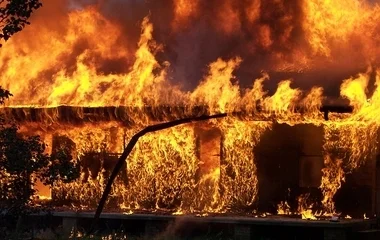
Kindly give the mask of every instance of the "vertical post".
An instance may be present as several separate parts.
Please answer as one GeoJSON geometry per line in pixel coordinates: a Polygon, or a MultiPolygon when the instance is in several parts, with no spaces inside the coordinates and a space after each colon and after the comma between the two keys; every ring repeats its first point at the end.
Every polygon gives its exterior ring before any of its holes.
{"type": "Polygon", "coordinates": [[[218,168],[220,168],[221,161],[220,156],[221,158],[221,145],[222,135],[219,129],[212,126],[206,126],[202,126],[197,129],[196,130],[199,137],[199,157],[202,162],[202,165],[200,165],[200,170],[202,175],[206,174],[210,174],[218,168]]]}
{"type": "MultiPolygon", "coordinates": [[[[43,184],[43,182],[37,178],[36,182],[35,183],[35,187],[38,193],[39,198],[47,199],[51,199],[52,197],[52,187],[49,185],[47,185],[43,184]]],[[[45,141],[47,142],[45,152],[46,153],[50,155],[52,154],[53,148],[53,135],[48,133],[47,133],[45,137],[45,141]]]]}
{"type": "Polygon", "coordinates": [[[199,124],[195,130],[199,144],[198,148],[199,160],[199,171],[198,180],[201,180],[199,187],[199,192],[203,194],[204,205],[208,207],[214,208],[218,204],[216,200],[220,194],[220,179],[221,161],[220,157],[221,149],[221,143],[222,135],[220,130],[214,126],[210,124],[199,124]]]}
{"type": "Polygon", "coordinates": [[[377,198],[377,187],[378,189],[377,179],[378,163],[377,165],[378,159],[378,155],[377,155],[370,159],[371,163],[370,162],[371,176],[371,215],[377,215],[377,202],[376,204],[377,198]]]}
{"type": "MultiPolygon", "coordinates": [[[[373,199],[372,208],[374,210],[378,224],[380,224],[380,152],[377,150],[373,165],[372,172],[374,175],[372,179],[373,180],[372,185],[372,201],[373,199]]],[[[376,139],[378,143],[380,139],[380,130],[377,130],[377,139],[376,139]]],[[[379,144],[378,145],[377,148],[380,149],[380,148],[379,144]]]]}
{"type": "Polygon", "coordinates": [[[324,112],[324,118],[327,122],[329,119],[329,111],[327,110],[325,111],[324,112]]]}
{"type": "Polygon", "coordinates": [[[126,131],[124,127],[123,129],[123,152],[125,150],[126,146],[126,131]]]}
{"type": "Polygon", "coordinates": [[[377,154],[375,162],[376,166],[374,169],[374,173],[375,175],[374,180],[375,178],[374,189],[374,204],[372,204],[376,206],[373,206],[375,210],[376,216],[379,222],[380,220],[380,154],[377,154]]]}
{"type": "Polygon", "coordinates": [[[225,137],[223,133],[224,132],[221,132],[220,143],[220,151],[219,155],[220,163],[220,169],[219,186],[219,194],[221,194],[222,195],[224,190],[223,187],[224,180],[223,180],[226,176],[224,175],[228,175],[224,172],[222,172],[223,165],[224,166],[226,166],[225,156],[224,149],[224,143],[225,137]]]}

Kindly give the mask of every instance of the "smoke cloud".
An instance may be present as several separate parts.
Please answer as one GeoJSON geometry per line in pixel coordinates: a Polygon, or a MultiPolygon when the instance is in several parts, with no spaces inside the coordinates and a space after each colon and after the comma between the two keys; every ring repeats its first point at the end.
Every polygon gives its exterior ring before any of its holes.
{"type": "Polygon", "coordinates": [[[244,60],[235,74],[242,88],[252,86],[252,81],[260,76],[263,71],[268,72],[271,77],[266,86],[272,93],[280,80],[292,78],[295,86],[306,90],[315,85],[325,87],[327,95],[338,95],[340,82],[344,79],[361,71],[365,71],[370,66],[379,66],[380,40],[379,34],[380,22],[378,1],[343,0],[326,10],[330,13],[317,13],[325,18],[321,19],[312,16],[321,10],[312,8],[326,3],[322,0],[307,1],[303,0],[245,0],[241,1],[227,0],[105,0],[57,0],[55,1],[43,1],[44,6],[33,16],[31,25],[14,38],[21,48],[18,50],[27,54],[31,51],[43,51],[48,48],[40,35],[48,32],[57,37],[67,37],[68,27],[67,22],[78,21],[77,27],[81,26],[81,19],[69,19],[70,12],[92,8],[100,17],[93,23],[96,28],[96,35],[88,35],[82,30],[73,33],[78,35],[71,49],[57,55],[58,60],[54,68],[43,70],[44,77],[52,76],[62,69],[75,69],[76,58],[84,52],[88,52],[89,60],[96,65],[99,72],[106,73],[127,73],[134,61],[134,57],[141,30],[140,25],[144,17],[148,15],[154,27],[154,38],[157,43],[162,45],[162,50],[157,53],[156,57],[161,64],[167,61],[170,65],[168,77],[172,82],[181,85],[184,90],[193,90],[207,71],[208,65],[219,58],[227,59],[238,56],[244,60]],[[334,11],[343,6],[347,7],[344,17],[335,18],[334,11]],[[97,42],[101,42],[103,48],[110,50],[111,54],[105,54],[102,49],[95,50],[97,42]],[[117,27],[117,31],[110,30],[110,24],[117,27]]]}

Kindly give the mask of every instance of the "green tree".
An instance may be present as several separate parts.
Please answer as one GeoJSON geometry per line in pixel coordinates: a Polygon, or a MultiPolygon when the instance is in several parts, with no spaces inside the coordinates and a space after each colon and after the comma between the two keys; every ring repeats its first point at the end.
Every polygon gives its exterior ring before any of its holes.
{"type": "MultiPolygon", "coordinates": [[[[46,185],[52,185],[57,181],[69,182],[75,179],[79,176],[79,166],[73,158],[71,152],[72,146],[62,147],[55,149],[51,155],[46,153],[46,146],[41,140],[39,136],[32,136],[26,137],[19,134],[17,125],[9,119],[0,114],[0,239],[10,238],[7,235],[8,230],[18,226],[22,217],[34,210],[32,199],[36,196],[35,184],[37,179],[41,181],[46,185]]],[[[30,24],[29,19],[34,11],[43,6],[40,0],[0,0],[0,40],[7,41],[11,36],[20,31],[27,25],[30,24]]],[[[0,104],[4,104],[5,100],[12,96],[10,92],[0,87],[0,104]]]]}
{"type": "MultiPolygon", "coordinates": [[[[18,126],[11,120],[6,118],[0,114],[0,226],[8,228],[6,229],[0,229],[0,232],[5,232],[13,227],[17,226],[16,222],[23,216],[28,214],[34,211],[33,200],[36,194],[35,184],[38,179],[46,185],[52,185],[58,181],[69,182],[79,177],[79,163],[73,159],[72,152],[72,146],[60,146],[59,149],[55,149],[51,155],[46,153],[46,146],[41,140],[39,136],[33,136],[25,137],[18,132],[18,126]]],[[[0,103],[3,104],[11,95],[9,91],[5,90],[0,87],[0,103]]],[[[5,237],[0,234],[0,238],[5,237]]]]}
{"type": "Polygon", "coordinates": [[[37,0],[0,0],[0,40],[3,39],[6,41],[14,34],[22,30],[26,25],[30,24],[29,19],[34,11],[41,7],[42,5],[41,1],[37,0]]]}

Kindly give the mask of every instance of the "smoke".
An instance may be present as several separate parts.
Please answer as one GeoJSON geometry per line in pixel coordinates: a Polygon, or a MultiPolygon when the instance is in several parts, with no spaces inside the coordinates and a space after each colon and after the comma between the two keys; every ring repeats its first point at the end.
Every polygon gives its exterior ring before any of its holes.
{"type": "Polygon", "coordinates": [[[177,67],[175,70],[175,77],[179,78],[183,78],[193,83],[195,79],[200,79],[203,73],[205,66],[219,57],[226,59],[236,56],[242,57],[243,62],[237,73],[242,85],[246,85],[251,84],[252,80],[260,75],[261,70],[270,71],[280,63],[291,60],[290,52],[294,45],[298,45],[302,44],[301,16],[298,9],[301,1],[221,1],[207,1],[207,4],[202,5],[200,11],[199,16],[191,22],[187,23],[188,27],[184,30],[180,30],[172,35],[171,41],[174,51],[177,55],[175,61],[177,67]],[[290,59],[281,59],[280,62],[276,59],[278,55],[282,55],[290,59]],[[256,12],[255,16],[250,15],[254,10],[256,12]]]}
{"type": "MultiPolygon", "coordinates": [[[[44,0],[44,5],[32,18],[32,25],[16,36],[21,44],[25,44],[32,49],[44,48],[43,40],[39,36],[41,28],[45,29],[53,35],[65,37],[70,12],[93,8],[103,17],[93,24],[98,28],[95,36],[87,36],[79,31],[74,34],[81,34],[71,48],[58,56],[60,63],[53,69],[45,69],[45,75],[52,75],[61,69],[74,69],[77,57],[86,51],[90,55],[89,60],[96,66],[98,71],[104,73],[126,73],[134,60],[134,54],[140,34],[140,23],[145,16],[149,16],[154,28],[154,38],[164,49],[156,55],[161,64],[167,60],[171,64],[169,74],[170,81],[180,85],[186,90],[194,89],[207,71],[207,66],[218,58],[228,59],[239,55],[243,60],[239,69],[235,72],[242,87],[249,87],[254,79],[260,76],[262,71],[268,72],[271,78],[266,87],[273,92],[278,82],[286,78],[294,78],[294,86],[308,89],[315,85],[323,86],[329,95],[338,95],[341,80],[366,69],[370,65],[379,65],[379,16],[374,14],[378,8],[377,1],[351,0],[357,4],[348,10],[358,14],[369,13],[361,17],[373,21],[364,25],[355,25],[346,31],[337,28],[345,28],[348,23],[356,21],[356,15],[346,19],[327,19],[324,24],[309,18],[315,11],[307,12],[306,0],[210,0],[206,1],[198,0],[65,0],[48,1],[44,0]],[[112,54],[104,55],[102,50],[94,51],[96,41],[101,41],[104,48],[109,48],[112,54]],[[118,27],[119,32],[108,31],[110,27],[106,20],[118,27]],[[363,12],[356,11],[355,7],[363,10],[363,12]]],[[[340,0],[340,4],[352,6],[346,0],[340,0]]],[[[324,0],[312,0],[317,4],[323,4],[324,0]]],[[[332,11],[341,6],[337,5],[332,11]]]]}

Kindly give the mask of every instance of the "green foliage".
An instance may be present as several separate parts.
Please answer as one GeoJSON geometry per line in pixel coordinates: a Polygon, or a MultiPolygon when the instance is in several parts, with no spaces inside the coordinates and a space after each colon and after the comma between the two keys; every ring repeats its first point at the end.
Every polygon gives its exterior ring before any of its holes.
{"type": "MultiPolygon", "coordinates": [[[[70,182],[79,177],[79,165],[73,157],[71,152],[73,148],[72,146],[61,146],[50,155],[46,153],[46,146],[39,136],[33,136],[25,137],[18,132],[19,128],[16,124],[0,115],[0,226],[4,227],[8,230],[13,227],[17,226],[16,222],[19,221],[20,217],[26,215],[35,210],[33,207],[33,200],[36,194],[35,186],[37,179],[46,185],[53,185],[56,181],[70,182]]],[[[4,103],[11,95],[9,91],[5,90],[0,87],[0,103],[4,103]]],[[[0,238],[5,237],[1,235],[2,230],[0,228],[0,238]]]]}
{"type": "Polygon", "coordinates": [[[0,202],[8,206],[16,204],[18,208],[30,204],[31,197],[36,193],[33,187],[37,179],[47,185],[51,185],[57,181],[70,182],[79,176],[79,168],[73,159],[71,154],[67,148],[62,148],[54,154],[50,155],[45,153],[46,146],[41,140],[39,136],[24,137],[18,134],[18,128],[14,125],[8,126],[0,125],[0,171],[3,176],[0,175],[3,179],[0,178],[2,190],[0,194],[0,202]]]}
{"type": "Polygon", "coordinates": [[[0,0],[0,26],[1,30],[0,35],[0,39],[8,40],[12,35],[22,30],[26,25],[30,24],[29,19],[32,13],[43,5],[40,0],[0,0]]]}
{"type": "Polygon", "coordinates": [[[12,96],[12,95],[9,91],[4,89],[0,86],[0,104],[4,104],[5,100],[9,99],[8,98],[12,96]]]}
{"type": "Polygon", "coordinates": [[[53,151],[49,159],[49,167],[44,169],[44,170],[41,174],[40,180],[47,185],[53,185],[54,182],[61,181],[65,183],[69,183],[78,178],[80,174],[80,169],[79,162],[73,161],[73,156],[71,150],[75,149],[75,145],[71,142],[66,143],[65,145],[61,146],[57,149],[53,149],[53,151]]]}

